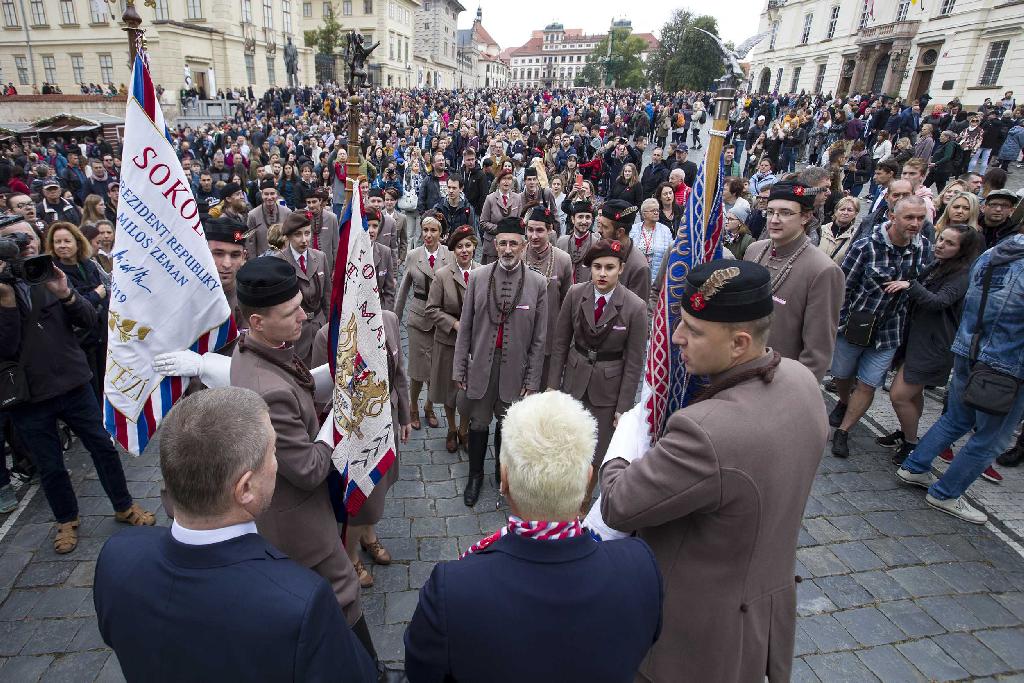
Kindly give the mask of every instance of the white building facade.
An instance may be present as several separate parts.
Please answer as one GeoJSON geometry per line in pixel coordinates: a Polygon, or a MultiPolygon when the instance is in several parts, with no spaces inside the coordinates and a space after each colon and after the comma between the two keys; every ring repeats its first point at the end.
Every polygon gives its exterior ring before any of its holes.
{"type": "Polygon", "coordinates": [[[415,87],[450,89],[458,87],[457,75],[459,71],[457,29],[458,15],[466,8],[457,0],[422,0],[422,4],[415,13],[414,66],[416,73],[415,87]]]}
{"type": "Polygon", "coordinates": [[[896,0],[889,2],[822,0],[770,0],[760,19],[759,31],[770,32],[750,57],[752,92],[818,93],[842,96],[857,93],[872,93],[915,100],[927,92],[935,101],[945,103],[957,97],[966,107],[979,106],[986,98],[1001,99],[1005,91],[1024,92],[1024,4],[1019,0],[896,0]]]}

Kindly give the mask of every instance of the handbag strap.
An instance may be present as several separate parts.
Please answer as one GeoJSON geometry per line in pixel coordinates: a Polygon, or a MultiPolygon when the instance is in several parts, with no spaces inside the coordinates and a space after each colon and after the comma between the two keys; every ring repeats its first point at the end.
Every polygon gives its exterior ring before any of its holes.
{"type": "Polygon", "coordinates": [[[990,261],[986,268],[984,278],[981,299],[970,344],[969,361],[972,366],[977,362],[978,350],[981,335],[984,309],[986,305],[994,269],[990,261]]]}

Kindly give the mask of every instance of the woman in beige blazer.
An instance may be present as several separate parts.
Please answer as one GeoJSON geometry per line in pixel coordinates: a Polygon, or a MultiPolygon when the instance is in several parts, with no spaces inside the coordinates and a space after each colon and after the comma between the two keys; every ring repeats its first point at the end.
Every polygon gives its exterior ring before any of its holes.
{"type": "MultiPolygon", "coordinates": [[[[421,427],[418,398],[424,383],[430,383],[432,353],[434,333],[434,322],[425,312],[429,293],[437,272],[449,264],[451,260],[447,247],[439,244],[443,217],[437,211],[427,211],[421,222],[421,237],[423,244],[407,253],[405,269],[396,304],[395,312],[401,321],[410,292],[408,317],[406,321],[408,336],[408,371],[410,390],[411,427],[418,431],[421,427]]],[[[436,428],[438,423],[429,394],[422,413],[428,426],[436,428]]]]}
{"type": "Polygon", "coordinates": [[[312,235],[311,223],[305,212],[293,212],[286,217],[280,230],[286,241],[285,247],[274,255],[290,263],[295,270],[302,298],[301,305],[307,317],[303,324],[301,337],[295,344],[295,355],[310,367],[313,341],[317,332],[325,325],[329,314],[331,283],[327,275],[327,259],[324,253],[311,247],[312,235]]]}
{"type": "Polygon", "coordinates": [[[480,265],[472,260],[479,240],[471,226],[465,225],[453,231],[448,240],[447,247],[454,256],[455,262],[438,271],[428,297],[426,312],[435,325],[431,361],[431,372],[428,396],[432,402],[444,404],[448,429],[445,445],[449,453],[457,452],[460,444],[468,448],[468,417],[464,411],[460,411],[458,429],[455,417],[459,388],[452,378],[455,345],[470,271],[480,265]]]}

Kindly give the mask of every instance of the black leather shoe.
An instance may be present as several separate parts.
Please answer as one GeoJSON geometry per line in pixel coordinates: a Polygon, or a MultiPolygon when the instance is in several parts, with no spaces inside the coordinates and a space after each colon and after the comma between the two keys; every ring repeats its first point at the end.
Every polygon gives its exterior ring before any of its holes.
{"type": "Polygon", "coordinates": [[[484,459],[486,452],[488,435],[487,431],[471,431],[469,433],[469,475],[464,494],[464,504],[469,507],[473,507],[477,503],[482,485],[484,459]]]}
{"type": "Polygon", "coordinates": [[[832,445],[832,453],[835,457],[844,458],[849,458],[848,433],[840,429],[836,429],[833,436],[832,445]]]}
{"type": "Polygon", "coordinates": [[[500,491],[501,481],[501,464],[500,457],[502,438],[502,423],[498,422],[496,426],[494,442],[495,460],[494,482],[498,490],[500,491]]]}
{"type": "Polygon", "coordinates": [[[841,425],[847,410],[847,405],[838,401],[836,405],[829,415],[829,425],[837,430],[841,425]]]}
{"type": "Polygon", "coordinates": [[[1024,448],[1015,446],[1000,454],[995,461],[1002,466],[1007,467],[1018,467],[1024,459],[1024,448]]]}
{"type": "Polygon", "coordinates": [[[891,460],[892,464],[901,465],[906,459],[916,448],[918,444],[914,443],[903,442],[893,454],[891,460]]]}

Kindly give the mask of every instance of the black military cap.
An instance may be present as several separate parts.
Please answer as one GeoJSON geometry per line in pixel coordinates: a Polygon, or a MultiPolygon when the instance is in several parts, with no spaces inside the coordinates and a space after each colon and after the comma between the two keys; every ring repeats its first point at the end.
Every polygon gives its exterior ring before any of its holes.
{"type": "Polygon", "coordinates": [[[299,292],[298,282],[294,267],[283,259],[272,256],[263,256],[247,262],[239,270],[236,276],[238,301],[243,305],[255,308],[268,308],[290,300],[299,292]]]}
{"type": "Polygon", "coordinates": [[[209,218],[203,223],[205,236],[208,241],[215,241],[240,245],[244,245],[246,239],[251,233],[247,231],[245,225],[226,216],[222,216],[219,218],[209,218]]]}
{"type": "Polygon", "coordinates": [[[497,223],[496,234],[500,234],[504,233],[509,234],[516,234],[525,236],[525,227],[522,220],[519,217],[509,216],[503,218],[497,223]]]}
{"type": "Polygon", "coordinates": [[[242,190],[241,186],[239,184],[231,182],[232,183],[227,183],[220,189],[219,195],[222,200],[226,199],[229,197],[242,190]]]}
{"type": "Polygon", "coordinates": [[[572,203],[571,210],[572,215],[580,213],[585,213],[593,215],[594,211],[594,207],[592,202],[588,200],[579,200],[572,203]]]}
{"type": "Polygon", "coordinates": [[[265,189],[277,189],[277,185],[276,181],[272,178],[265,178],[259,182],[259,187],[261,191],[265,189]]]}
{"type": "Polygon", "coordinates": [[[804,208],[812,208],[815,200],[815,193],[811,188],[799,183],[787,183],[779,182],[771,186],[769,197],[769,201],[778,199],[793,201],[798,203],[804,208]]]}
{"type": "Polygon", "coordinates": [[[595,259],[602,257],[611,256],[618,258],[622,262],[624,256],[621,244],[616,240],[600,239],[590,247],[584,256],[582,264],[586,267],[590,267],[595,259]]]}
{"type": "Polygon", "coordinates": [[[612,199],[605,202],[601,209],[601,215],[606,218],[620,224],[631,225],[638,210],[637,207],[622,200],[616,200],[612,199]]]}
{"type": "Polygon", "coordinates": [[[538,177],[538,172],[535,167],[529,166],[524,171],[524,178],[534,177],[538,177]]]}
{"type": "Polygon", "coordinates": [[[696,318],[709,321],[730,323],[756,320],[771,314],[773,310],[770,273],[766,268],[753,262],[719,259],[696,266],[687,274],[681,306],[689,314],[696,318]]]}
{"type": "Polygon", "coordinates": [[[553,212],[547,207],[543,205],[534,205],[528,212],[525,217],[527,221],[536,221],[543,222],[549,225],[555,223],[555,217],[553,212]]]}

